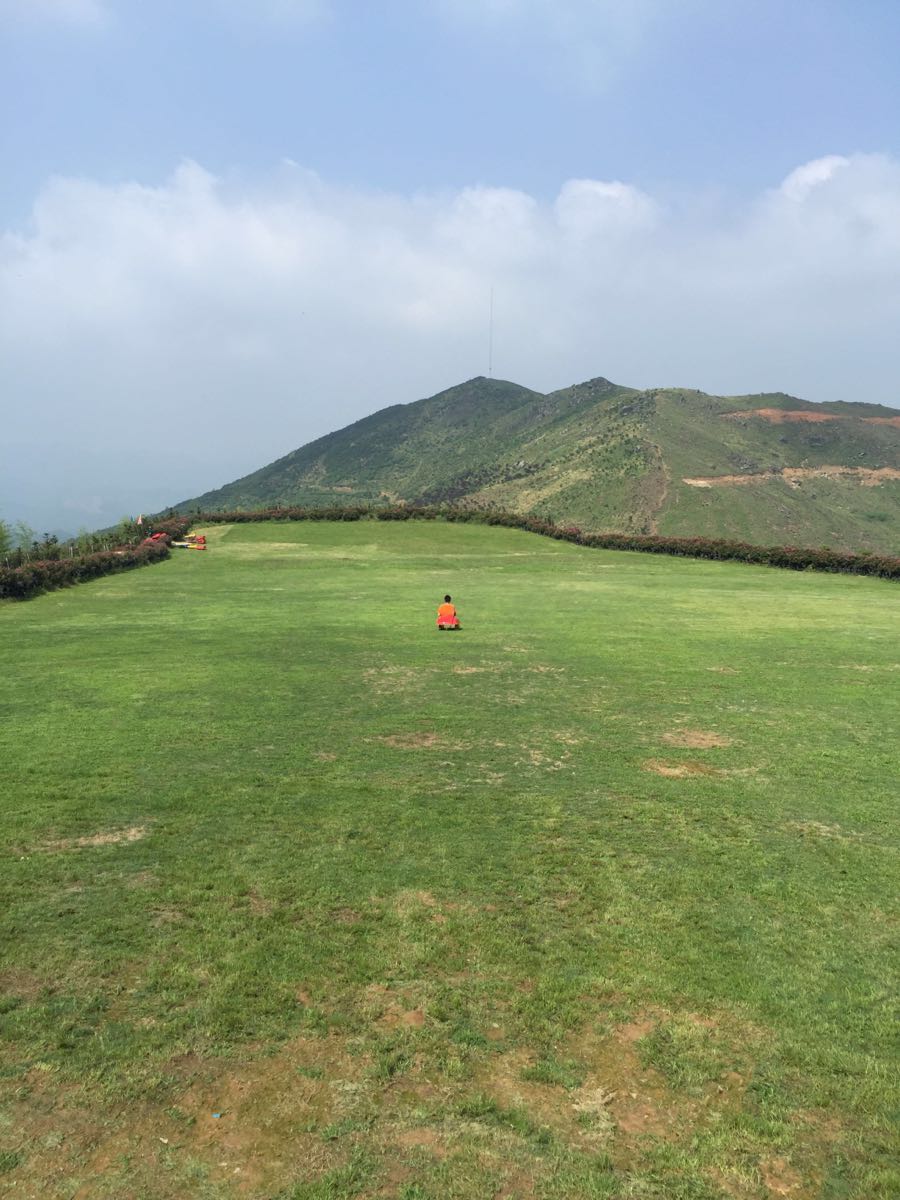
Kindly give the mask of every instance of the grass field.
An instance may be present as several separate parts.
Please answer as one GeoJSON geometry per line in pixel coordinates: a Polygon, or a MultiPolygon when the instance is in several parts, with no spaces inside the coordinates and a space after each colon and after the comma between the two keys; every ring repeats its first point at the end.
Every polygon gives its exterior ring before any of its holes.
{"type": "Polygon", "coordinates": [[[436,523],[224,526],[209,530],[210,551],[0,609],[0,1098],[0,1195],[73,1200],[531,1198],[882,1200],[900,1195],[897,1149],[897,734],[900,716],[899,588],[881,581],[579,549],[518,532],[436,523]],[[438,635],[432,613],[445,590],[454,593],[465,629],[438,635]]]}

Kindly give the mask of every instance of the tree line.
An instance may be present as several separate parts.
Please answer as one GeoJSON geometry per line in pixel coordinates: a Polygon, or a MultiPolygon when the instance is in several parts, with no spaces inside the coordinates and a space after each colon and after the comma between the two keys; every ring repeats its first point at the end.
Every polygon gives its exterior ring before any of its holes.
{"type": "Polygon", "coordinates": [[[16,569],[35,562],[52,562],[86,556],[126,545],[134,545],[144,537],[144,528],[133,518],[123,517],[116,526],[103,530],[90,531],[83,529],[76,536],[61,539],[56,535],[46,532],[40,535],[24,521],[10,522],[0,518],[0,566],[16,569]]]}

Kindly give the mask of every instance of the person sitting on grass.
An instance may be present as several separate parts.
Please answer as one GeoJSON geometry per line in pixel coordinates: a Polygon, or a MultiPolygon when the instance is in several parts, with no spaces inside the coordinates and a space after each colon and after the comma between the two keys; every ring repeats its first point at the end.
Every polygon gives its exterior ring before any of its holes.
{"type": "Polygon", "coordinates": [[[456,610],[451,600],[450,595],[445,595],[444,601],[439,607],[437,611],[437,626],[439,631],[447,629],[453,630],[461,628],[456,610]]]}

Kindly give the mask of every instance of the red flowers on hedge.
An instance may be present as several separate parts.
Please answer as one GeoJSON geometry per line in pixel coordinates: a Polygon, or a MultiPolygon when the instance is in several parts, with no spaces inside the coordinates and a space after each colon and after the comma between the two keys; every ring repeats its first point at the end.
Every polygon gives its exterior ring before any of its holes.
{"type": "Polygon", "coordinates": [[[182,540],[192,525],[273,521],[356,521],[369,518],[385,521],[430,520],[481,524],[514,528],[590,547],[750,563],[797,570],[811,569],[900,580],[900,557],[787,546],[760,546],[721,539],[668,537],[640,534],[588,533],[572,525],[562,527],[538,517],[500,511],[436,506],[335,506],[317,508],[277,507],[263,510],[207,513],[173,517],[153,522],[153,532],[165,532],[169,538],[161,543],[140,545],[69,558],[31,562],[19,568],[0,568],[0,598],[25,599],[42,592],[159,561],[169,557],[168,540],[182,540]]]}
{"type": "Polygon", "coordinates": [[[21,568],[0,568],[0,599],[26,599],[43,592],[164,560],[170,553],[168,545],[129,547],[114,551],[105,551],[65,559],[32,561],[21,568]]]}
{"type": "Polygon", "coordinates": [[[265,521],[324,520],[356,521],[365,518],[392,521],[443,519],[452,522],[466,522],[514,528],[591,547],[750,563],[799,570],[810,569],[900,579],[900,558],[866,553],[855,554],[824,548],[806,548],[787,546],[758,546],[741,542],[698,537],[686,538],[638,534],[588,533],[572,525],[562,527],[542,518],[496,510],[433,506],[393,506],[356,505],[317,508],[277,507],[261,510],[195,514],[191,523],[202,524],[265,521]]]}

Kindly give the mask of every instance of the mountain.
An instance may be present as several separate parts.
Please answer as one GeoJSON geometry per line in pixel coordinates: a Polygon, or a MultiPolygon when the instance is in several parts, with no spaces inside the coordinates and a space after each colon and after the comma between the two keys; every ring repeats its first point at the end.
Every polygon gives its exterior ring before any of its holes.
{"type": "Polygon", "coordinates": [[[900,410],[864,403],[812,403],[782,393],[724,397],[678,388],[638,390],[598,378],[545,395],[510,382],[478,377],[427,399],[391,406],[296,450],[244,478],[174,506],[181,511],[381,501],[456,502],[538,513],[585,529],[737,538],[758,543],[788,543],[896,553],[900,546],[900,410]]]}

